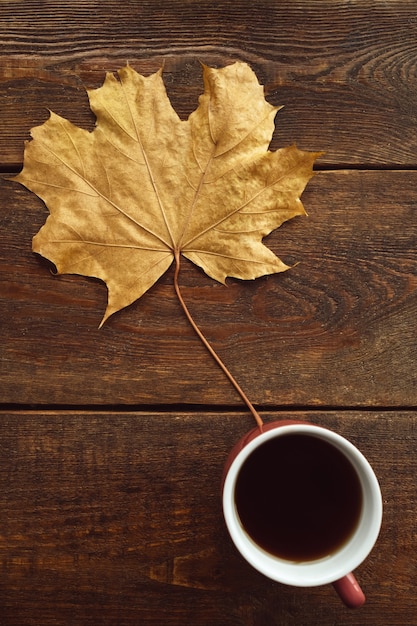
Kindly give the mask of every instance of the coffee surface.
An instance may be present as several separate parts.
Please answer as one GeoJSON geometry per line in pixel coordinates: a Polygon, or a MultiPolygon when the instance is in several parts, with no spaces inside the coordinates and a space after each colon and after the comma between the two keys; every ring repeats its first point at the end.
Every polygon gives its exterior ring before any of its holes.
{"type": "Polygon", "coordinates": [[[257,448],[244,463],[238,475],[235,490],[236,506],[242,525],[254,541],[266,551],[281,558],[297,562],[314,560],[332,554],[349,539],[357,525],[362,507],[362,489],[355,470],[345,455],[332,445],[318,437],[302,434],[291,434],[277,437],[269,440],[257,448]]]}

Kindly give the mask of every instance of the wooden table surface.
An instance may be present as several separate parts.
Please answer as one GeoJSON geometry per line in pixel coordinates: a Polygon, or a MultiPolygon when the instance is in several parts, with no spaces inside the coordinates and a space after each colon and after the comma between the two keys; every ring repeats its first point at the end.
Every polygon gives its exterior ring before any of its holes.
{"type": "Polygon", "coordinates": [[[417,4],[414,0],[182,0],[70,0],[1,0],[0,5],[0,403],[0,626],[157,626],[406,625],[417,624],[417,510],[416,491],[417,389],[416,358],[417,268],[417,4]],[[174,293],[171,270],[138,302],[117,314],[98,330],[107,295],[103,283],[75,276],[51,276],[48,263],[31,252],[31,239],[46,219],[47,209],[35,195],[8,179],[22,168],[24,143],[31,127],[44,123],[50,109],[88,130],[95,124],[84,89],[101,86],[105,74],[128,63],[145,75],[164,65],[164,78],[172,103],[183,119],[195,108],[202,89],[201,62],[216,67],[242,60],[254,69],[271,104],[286,106],[278,115],[272,150],[295,142],[300,149],[326,151],[302,199],[310,217],[294,219],[268,237],[268,246],[293,268],[287,273],[244,282],[229,279],[227,287],[215,283],[190,264],[185,264],[181,276],[184,297],[201,328],[266,420],[296,417],[336,429],[360,447],[374,466],[383,491],[384,521],[374,552],[356,571],[368,600],[359,610],[345,609],[330,586],[299,590],[271,582],[246,564],[233,547],[223,523],[219,491],[222,468],[229,449],[253,424],[253,418],[185,320],[174,293]]]}

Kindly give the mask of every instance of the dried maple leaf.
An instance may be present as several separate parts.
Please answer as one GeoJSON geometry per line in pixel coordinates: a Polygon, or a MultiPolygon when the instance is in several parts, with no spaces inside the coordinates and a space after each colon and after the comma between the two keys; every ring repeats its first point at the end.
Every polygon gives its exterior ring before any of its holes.
{"type": "Polygon", "coordinates": [[[107,76],[102,87],[88,92],[91,108],[97,119],[95,130],[89,132],[52,113],[46,123],[31,130],[33,140],[26,144],[23,170],[15,179],[42,198],[50,211],[47,221],[33,240],[33,250],[54,262],[58,273],[72,273],[101,278],[108,287],[108,304],[102,323],[113,313],[131,304],[155,283],[176,259],[178,276],[180,253],[199,266],[216,281],[224,282],[227,276],[248,279],[285,270],[286,266],[261,240],[285,221],[305,212],[299,197],[312,174],[313,161],[321,153],[309,153],[292,146],[273,152],[268,150],[278,109],[268,103],[253,71],[245,63],[236,63],[219,70],[203,67],[205,89],[197,108],[185,122],[176,115],[167,96],[160,71],[148,77],[141,76],[129,66],[107,76]]]}

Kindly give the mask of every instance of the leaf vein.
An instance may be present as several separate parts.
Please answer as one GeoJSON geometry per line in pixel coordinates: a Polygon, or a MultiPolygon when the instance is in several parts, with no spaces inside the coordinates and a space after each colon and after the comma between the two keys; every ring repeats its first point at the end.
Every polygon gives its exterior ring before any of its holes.
{"type": "MultiPolygon", "coordinates": [[[[272,182],[267,184],[248,199],[237,207],[233,209],[224,216],[223,216],[216,222],[209,224],[208,226],[185,242],[182,247],[182,250],[191,243],[199,238],[214,228],[215,228],[229,219],[233,216],[240,212],[256,200],[264,193],[268,191],[276,185],[283,179],[297,169],[297,165],[295,165],[284,173],[277,179],[272,182]]],[[[261,214],[270,212],[267,209],[261,213],[261,214]]]]}

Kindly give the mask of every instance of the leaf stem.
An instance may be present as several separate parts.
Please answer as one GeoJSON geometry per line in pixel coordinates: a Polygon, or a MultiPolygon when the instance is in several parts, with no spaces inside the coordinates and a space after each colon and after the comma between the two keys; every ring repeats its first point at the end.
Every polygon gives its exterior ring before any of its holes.
{"type": "Polygon", "coordinates": [[[176,294],[183,310],[192,327],[205,347],[223,371],[238,393],[252,414],[259,428],[262,429],[263,421],[259,414],[229,370],[214,350],[197,325],[187,307],[182,296],[179,286],[178,278],[180,269],[180,254],[179,250],[175,250],[174,254],[176,263],[174,277],[174,285],[176,294]]]}

